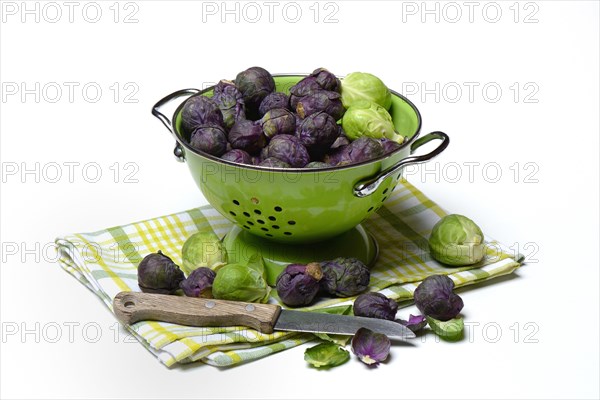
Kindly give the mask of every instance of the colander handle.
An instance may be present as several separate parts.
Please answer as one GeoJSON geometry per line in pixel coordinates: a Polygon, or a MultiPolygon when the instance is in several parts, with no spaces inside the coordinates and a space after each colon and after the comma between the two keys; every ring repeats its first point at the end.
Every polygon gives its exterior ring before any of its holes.
{"type": "Polygon", "coordinates": [[[162,122],[164,126],[168,129],[170,133],[174,135],[176,139],[176,145],[174,150],[174,154],[177,160],[181,162],[185,161],[183,148],[181,146],[174,132],[173,127],[172,121],[160,110],[174,100],[184,96],[189,97],[196,94],[200,92],[200,90],[191,88],[189,89],[183,89],[172,93],[160,100],[153,106],[152,110],[152,114],[162,122]]]}
{"type": "Polygon", "coordinates": [[[408,165],[422,163],[431,159],[438,155],[446,149],[449,143],[449,139],[448,135],[440,131],[434,131],[416,140],[411,146],[411,155],[401,160],[395,165],[383,171],[376,176],[360,182],[354,187],[354,195],[358,197],[365,197],[370,195],[376,191],[383,181],[403,168],[408,165]],[[441,143],[433,150],[426,154],[416,156],[412,155],[419,147],[432,140],[437,140],[441,140],[441,143]]]}

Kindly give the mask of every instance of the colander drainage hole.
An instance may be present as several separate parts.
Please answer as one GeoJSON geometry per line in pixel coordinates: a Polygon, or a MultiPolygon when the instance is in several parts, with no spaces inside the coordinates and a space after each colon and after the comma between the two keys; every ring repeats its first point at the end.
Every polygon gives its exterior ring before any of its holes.
{"type": "Polygon", "coordinates": [[[265,222],[263,220],[259,219],[255,220],[260,224],[265,224],[265,222]]]}
{"type": "Polygon", "coordinates": [[[271,221],[276,221],[276,217],[272,216],[270,216],[267,218],[271,221]]]}
{"type": "Polygon", "coordinates": [[[370,207],[367,212],[371,212],[373,209],[373,207],[370,207]]]}
{"type": "Polygon", "coordinates": [[[289,236],[293,234],[290,232],[284,232],[284,235],[288,235],[289,236]]]}
{"type": "Polygon", "coordinates": [[[230,211],[230,214],[235,217],[236,215],[237,214],[232,211],[230,211]]]}
{"type": "Polygon", "coordinates": [[[264,227],[261,227],[261,231],[262,230],[266,232],[268,232],[268,229],[264,227]]]}
{"type": "Polygon", "coordinates": [[[252,226],[255,224],[251,221],[247,221],[247,224],[252,226]]]}
{"type": "Polygon", "coordinates": [[[254,212],[255,213],[258,215],[261,215],[261,211],[257,209],[255,209],[254,212]]]}
{"type": "Polygon", "coordinates": [[[387,199],[387,196],[385,196],[384,198],[383,196],[382,203],[387,199]]]}
{"type": "Polygon", "coordinates": [[[273,235],[268,233],[267,232],[266,236],[271,237],[273,237],[273,235]]]}
{"type": "Polygon", "coordinates": [[[243,212],[243,215],[247,217],[250,217],[250,214],[247,212],[243,212]]]}
{"type": "Polygon", "coordinates": [[[233,200],[233,202],[234,204],[239,206],[240,205],[239,201],[235,200],[233,200]]]}
{"type": "Polygon", "coordinates": [[[388,188],[387,188],[381,193],[385,195],[388,191],[388,188]]]}
{"type": "Polygon", "coordinates": [[[282,210],[282,208],[278,206],[274,207],[274,210],[277,212],[281,212],[282,210]]]}
{"type": "Polygon", "coordinates": [[[243,228],[248,229],[250,229],[249,226],[245,225],[243,225],[243,228]]]}
{"type": "Polygon", "coordinates": [[[274,229],[278,229],[281,228],[277,225],[272,225],[272,228],[274,229]]]}
{"type": "Polygon", "coordinates": [[[287,222],[289,223],[287,224],[291,225],[295,225],[296,223],[296,222],[292,220],[287,222]]]}

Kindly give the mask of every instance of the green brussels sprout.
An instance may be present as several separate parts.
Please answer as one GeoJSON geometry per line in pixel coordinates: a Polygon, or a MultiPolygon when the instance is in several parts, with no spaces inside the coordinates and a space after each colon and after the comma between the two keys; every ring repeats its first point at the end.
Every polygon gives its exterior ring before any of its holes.
{"type": "Polygon", "coordinates": [[[380,79],[372,74],[359,72],[354,72],[342,79],[341,88],[342,101],[345,108],[349,108],[362,100],[366,100],[378,104],[388,111],[391,106],[392,100],[390,91],[380,79]]]}
{"type": "Polygon", "coordinates": [[[462,266],[474,264],[482,260],[485,254],[484,235],[478,225],[470,219],[464,216],[456,214],[452,214],[446,216],[436,223],[432,230],[429,240],[429,247],[433,258],[442,263],[454,266],[462,266]]]}
{"type": "Polygon", "coordinates": [[[138,285],[143,292],[165,294],[171,294],[178,290],[180,282],[184,280],[184,274],[176,264],[169,257],[165,255],[159,250],[158,253],[151,253],[143,258],[138,267],[138,285]]]}
{"type": "Polygon", "coordinates": [[[348,108],[342,119],[342,126],[347,136],[350,140],[354,140],[364,136],[370,137],[376,139],[386,138],[401,143],[404,141],[404,137],[396,132],[391,116],[385,109],[378,104],[366,101],[359,101],[348,108]]]}
{"type": "Polygon", "coordinates": [[[239,264],[229,264],[219,269],[213,282],[212,293],[214,298],[219,299],[237,301],[256,302],[265,303],[268,301],[271,288],[268,285],[265,278],[264,264],[262,258],[258,255],[253,255],[250,259],[247,265],[239,264]]]}
{"type": "Polygon", "coordinates": [[[214,232],[197,232],[189,237],[185,242],[182,248],[182,270],[189,276],[195,270],[200,267],[207,267],[216,270],[227,263],[227,253],[219,237],[214,232]]]}

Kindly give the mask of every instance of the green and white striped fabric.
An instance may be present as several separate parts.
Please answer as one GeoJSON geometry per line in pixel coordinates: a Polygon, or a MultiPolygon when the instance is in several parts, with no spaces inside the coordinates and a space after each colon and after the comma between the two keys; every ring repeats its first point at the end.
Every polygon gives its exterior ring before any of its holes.
{"type": "MultiPolygon", "coordinates": [[[[374,235],[380,245],[380,256],[372,270],[370,290],[380,292],[402,303],[410,303],[414,290],[425,277],[434,274],[448,274],[458,287],[468,285],[511,273],[520,266],[521,258],[496,241],[486,237],[488,255],[481,263],[463,268],[447,268],[432,260],[428,251],[427,239],[434,224],[447,213],[408,182],[403,181],[377,213],[363,223],[366,229],[374,235]]],[[[198,231],[211,230],[223,237],[233,225],[209,205],[187,211],[91,233],[72,234],[56,239],[60,255],[59,262],[62,267],[103,300],[111,312],[113,296],[122,291],[138,291],[136,268],[143,256],[161,250],[179,264],[181,260],[181,248],[186,238],[198,231]]],[[[215,328],[199,328],[152,321],[143,321],[127,327],[131,334],[166,366],[199,361],[212,365],[222,367],[260,358],[298,345],[315,338],[312,334],[286,333],[263,334],[247,328],[237,327],[215,328]]],[[[338,305],[350,305],[353,299],[335,299],[327,298],[309,308],[316,309],[338,305]]],[[[274,296],[270,302],[278,302],[274,296]]]]}

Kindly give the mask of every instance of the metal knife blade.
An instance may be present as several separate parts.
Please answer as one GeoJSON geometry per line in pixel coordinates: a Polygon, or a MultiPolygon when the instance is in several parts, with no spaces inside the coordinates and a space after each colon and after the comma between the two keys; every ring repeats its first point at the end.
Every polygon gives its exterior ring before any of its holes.
{"type": "Polygon", "coordinates": [[[382,333],[388,336],[399,338],[404,340],[414,338],[415,334],[411,330],[397,322],[379,319],[343,315],[287,310],[282,310],[274,326],[274,330],[287,331],[312,332],[322,333],[354,335],[358,329],[362,327],[367,328],[375,332],[382,333]]]}
{"type": "Polygon", "coordinates": [[[352,335],[361,327],[380,333],[405,340],[415,337],[414,333],[404,326],[392,321],[369,318],[302,311],[282,310],[280,306],[272,304],[262,304],[147,293],[135,292],[121,292],[113,299],[113,310],[120,321],[129,325],[139,321],[148,320],[161,321],[191,326],[210,327],[242,326],[250,327],[265,333],[271,333],[275,330],[340,334],[352,335]]]}

